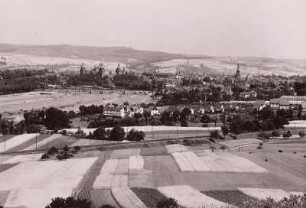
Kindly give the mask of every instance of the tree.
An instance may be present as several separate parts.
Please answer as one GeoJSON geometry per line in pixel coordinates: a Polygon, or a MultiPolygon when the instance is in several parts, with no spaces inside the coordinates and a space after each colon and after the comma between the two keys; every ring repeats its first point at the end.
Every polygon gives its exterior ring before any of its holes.
{"type": "Polygon", "coordinates": [[[144,140],[145,134],[143,131],[140,131],[133,129],[129,131],[126,137],[127,140],[130,141],[140,141],[144,140]]]}
{"type": "Polygon", "coordinates": [[[221,129],[224,137],[225,139],[225,137],[228,133],[228,127],[226,126],[222,126],[221,129]]]}
{"type": "Polygon", "coordinates": [[[222,137],[216,129],[215,131],[211,131],[210,134],[210,138],[217,139],[222,138],[222,137]]]}
{"type": "Polygon", "coordinates": [[[93,137],[99,140],[105,140],[107,139],[106,134],[105,128],[104,127],[100,127],[96,129],[93,133],[93,137]]]}
{"type": "Polygon", "coordinates": [[[148,123],[148,118],[152,117],[151,116],[150,112],[145,110],[143,113],[144,118],[145,116],[146,124],[148,123]]]}
{"type": "Polygon", "coordinates": [[[51,203],[46,206],[45,208],[90,208],[92,203],[89,201],[85,199],[74,199],[73,197],[69,197],[65,199],[66,198],[55,197],[57,198],[52,199],[51,203]]]}
{"type": "Polygon", "coordinates": [[[181,126],[184,127],[188,127],[188,123],[186,118],[182,118],[180,119],[181,121],[181,126]]]}
{"type": "Polygon", "coordinates": [[[248,120],[244,122],[241,128],[246,131],[251,132],[256,130],[256,126],[253,121],[249,120],[248,120]]]}
{"type": "Polygon", "coordinates": [[[170,198],[168,199],[163,200],[159,201],[156,205],[156,208],[179,208],[179,206],[176,200],[172,198],[170,198]]]}
{"type": "Polygon", "coordinates": [[[180,113],[178,109],[174,110],[176,111],[173,111],[172,115],[174,122],[177,122],[180,115],[180,113]]]}
{"type": "Polygon", "coordinates": [[[224,151],[227,147],[225,145],[221,145],[220,149],[224,151]]]}
{"type": "Polygon", "coordinates": [[[69,118],[66,113],[60,110],[53,107],[50,107],[45,113],[46,115],[45,122],[44,122],[47,128],[51,130],[56,130],[64,128],[68,128],[70,127],[70,123],[69,118]]]}
{"type": "Polygon", "coordinates": [[[37,133],[41,130],[40,129],[39,125],[35,124],[30,124],[27,128],[27,133],[37,133]]]}
{"type": "Polygon", "coordinates": [[[186,118],[191,115],[191,110],[189,108],[185,107],[181,112],[180,115],[181,119],[182,117],[186,117],[186,118]]]}
{"type": "Polygon", "coordinates": [[[120,126],[115,126],[111,131],[110,133],[109,140],[116,141],[120,141],[124,140],[125,134],[124,129],[120,126]]]}
{"type": "Polygon", "coordinates": [[[231,121],[229,127],[230,131],[232,131],[235,135],[235,136],[241,133],[242,129],[241,127],[242,127],[243,122],[240,116],[239,115],[235,115],[231,121]]]}
{"type": "Polygon", "coordinates": [[[201,122],[204,123],[209,123],[210,122],[210,118],[209,115],[205,114],[201,117],[201,122]]]}

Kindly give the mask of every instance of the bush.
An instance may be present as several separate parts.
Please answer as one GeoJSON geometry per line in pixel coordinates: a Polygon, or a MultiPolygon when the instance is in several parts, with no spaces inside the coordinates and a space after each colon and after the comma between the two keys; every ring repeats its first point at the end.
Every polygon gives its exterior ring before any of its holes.
{"type": "Polygon", "coordinates": [[[292,135],[290,131],[287,131],[287,132],[283,134],[284,139],[285,138],[288,138],[292,136],[292,135]]]}
{"type": "Polygon", "coordinates": [[[62,160],[64,159],[63,155],[59,154],[56,156],[57,159],[61,161],[62,160]]]}
{"type": "Polygon", "coordinates": [[[227,147],[225,145],[221,145],[220,149],[224,151],[227,147]]]}
{"type": "Polygon", "coordinates": [[[47,153],[50,155],[55,155],[53,154],[58,153],[58,149],[55,147],[51,147],[48,151],[47,153]]]}
{"type": "Polygon", "coordinates": [[[204,127],[208,127],[208,124],[205,123],[201,126],[204,127]]]}
{"type": "Polygon", "coordinates": [[[99,208],[117,208],[111,205],[107,204],[105,204],[107,205],[103,205],[99,208]]]}
{"type": "Polygon", "coordinates": [[[68,152],[70,148],[66,145],[65,145],[63,149],[65,152],[68,152]]]}
{"type": "Polygon", "coordinates": [[[63,135],[67,135],[67,131],[65,130],[64,130],[60,133],[63,135]]]}
{"type": "Polygon", "coordinates": [[[126,137],[127,140],[130,141],[140,141],[144,140],[145,134],[143,131],[140,131],[133,129],[129,131],[126,137]]]}
{"type": "Polygon", "coordinates": [[[211,131],[210,134],[210,138],[219,139],[224,139],[219,133],[216,129],[215,131],[211,131]]]}
{"type": "Polygon", "coordinates": [[[93,137],[100,140],[105,140],[107,139],[106,134],[105,128],[101,127],[97,128],[93,133],[93,137]]]}
{"type": "Polygon", "coordinates": [[[89,201],[85,199],[74,199],[73,197],[63,198],[58,197],[54,199],[52,199],[51,203],[46,206],[46,208],[90,208],[92,203],[89,201]]]}
{"type": "Polygon", "coordinates": [[[114,141],[120,141],[124,140],[125,134],[125,133],[124,129],[120,126],[116,126],[113,128],[112,129],[110,133],[109,140],[114,141]]]}
{"type": "Polygon", "coordinates": [[[194,140],[184,139],[183,141],[183,145],[187,146],[191,146],[195,145],[195,144],[194,140]]]}
{"type": "Polygon", "coordinates": [[[81,150],[81,147],[79,146],[74,146],[74,150],[78,152],[79,151],[81,150]]]}
{"type": "Polygon", "coordinates": [[[166,199],[161,201],[157,203],[156,208],[179,208],[179,206],[176,200],[172,198],[168,198],[170,199],[166,199]]]}
{"type": "Polygon", "coordinates": [[[280,135],[281,134],[277,131],[273,131],[271,135],[273,136],[271,137],[279,137],[280,135]]]}
{"type": "Polygon", "coordinates": [[[46,160],[50,158],[50,157],[48,153],[45,153],[41,156],[41,160],[46,160]]]}
{"type": "Polygon", "coordinates": [[[305,136],[305,133],[303,132],[299,132],[299,136],[302,138],[306,137],[305,136]]]}
{"type": "Polygon", "coordinates": [[[262,132],[256,137],[261,140],[266,141],[270,139],[270,134],[263,132],[262,132]]]}
{"type": "Polygon", "coordinates": [[[215,139],[213,138],[209,138],[209,142],[210,141],[214,143],[215,143],[215,139]]]}
{"type": "Polygon", "coordinates": [[[303,195],[291,195],[290,197],[286,197],[278,201],[276,201],[270,198],[268,198],[264,200],[246,200],[240,205],[238,205],[238,208],[305,208],[306,206],[306,196],[305,194],[303,195]]]}
{"type": "Polygon", "coordinates": [[[211,152],[215,152],[213,151],[217,148],[214,146],[210,146],[211,152]]]}
{"type": "Polygon", "coordinates": [[[68,159],[74,157],[74,155],[66,152],[65,152],[62,154],[63,158],[64,159],[68,159]]]}
{"type": "Polygon", "coordinates": [[[284,151],[280,149],[280,150],[277,151],[280,153],[282,153],[284,151]]]}

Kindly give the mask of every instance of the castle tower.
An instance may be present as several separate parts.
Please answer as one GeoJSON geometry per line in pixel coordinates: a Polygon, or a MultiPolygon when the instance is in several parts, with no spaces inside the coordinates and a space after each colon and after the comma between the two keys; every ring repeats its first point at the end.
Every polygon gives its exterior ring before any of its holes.
{"type": "Polygon", "coordinates": [[[98,68],[99,71],[98,72],[99,79],[100,77],[102,79],[104,75],[105,71],[104,66],[103,68],[103,63],[99,63],[98,68]]]}
{"type": "Polygon", "coordinates": [[[84,63],[82,63],[80,69],[80,77],[83,77],[84,76],[85,68],[84,63]]]}

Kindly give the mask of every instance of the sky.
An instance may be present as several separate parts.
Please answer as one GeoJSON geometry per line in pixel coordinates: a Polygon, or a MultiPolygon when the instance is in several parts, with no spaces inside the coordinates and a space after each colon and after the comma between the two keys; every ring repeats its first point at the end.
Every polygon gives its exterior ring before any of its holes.
{"type": "Polygon", "coordinates": [[[41,45],[54,44],[62,44],[100,46],[123,46],[137,49],[162,51],[174,53],[195,54],[221,56],[252,56],[286,58],[306,58],[306,0],[300,0],[0,0],[0,43],[31,44],[41,45]]]}

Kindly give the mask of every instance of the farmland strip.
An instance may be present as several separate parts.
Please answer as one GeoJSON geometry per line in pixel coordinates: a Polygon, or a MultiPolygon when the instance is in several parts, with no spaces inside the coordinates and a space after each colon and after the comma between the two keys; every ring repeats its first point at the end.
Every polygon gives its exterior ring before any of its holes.
{"type": "Polygon", "coordinates": [[[170,197],[176,199],[179,205],[186,207],[215,207],[225,207],[228,205],[224,203],[207,196],[203,194],[199,191],[190,186],[184,185],[180,185],[182,186],[168,186],[158,187],[158,189],[161,193],[170,198],[170,197]]]}
{"type": "Polygon", "coordinates": [[[186,152],[182,152],[182,153],[187,159],[192,166],[195,171],[210,171],[209,167],[194,153],[190,151],[186,152]]]}
{"type": "Polygon", "coordinates": [[[146,208],[146,206],[135,194],[132,190],[127,187],[122,187],[118,188],[112,188],[111,191],[112,195],[113,195],[117,203],[123,208],[146,208]]]}
{"type": "Polygon", "coordinates": [[[182,171],[193,171],[194,169],[192,165],[189,161],[182,153],[178,152],[173,152],[175,153],[171,153],[171,154],[176,162],[181,172],[182,171]]]}
{"type": "Polygon", "coordinates": [[[142,156],[130,156],[129,161],[129,167],[130,171],[132,169],[143,169],[144,165],[144,160],[142,156]]]}
{"type": "Polygon", "coordinates": [[[4,152],[12,149],[32,139],[36,137],[36,134],[21,134],[23,135],[19,135],[12,138],[7,141],[3,142],[0,143],[0,152],[4,152]]]}
{"type": "MultiPolygon", "coordinates": [[[[37,143],[37,147],[38,149],[43,146],[56,139],[60,138],[63,135],[59,134],[54,134],[50,136],[37,143]]],[[[30,146],[22,150],[35,150],[36,148],[36,144],[34,144],[30,146]]]]}

